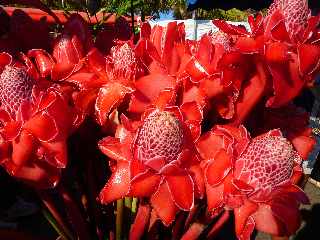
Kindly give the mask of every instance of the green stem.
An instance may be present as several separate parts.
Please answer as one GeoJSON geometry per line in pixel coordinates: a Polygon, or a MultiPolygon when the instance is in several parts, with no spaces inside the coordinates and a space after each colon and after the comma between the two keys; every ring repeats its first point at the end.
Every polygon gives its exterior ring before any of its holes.
{"type": "Polygon", "coordinates": [[[125,205],[124,211],[123,222],[124,226],[123,231],[124,237],[128,238],[129,237],[128,233],[129,235],[131,225],[132,215],[131,209],[132,207],[132,197],[125,197],[124,200],[124,207],[125,205]]]}
{"type": "Polygon", "coordinates": [[[116,222],[116,240],[121,240],[122,234],[122,229],[123,215],[124,201],[123,199],[119,199],[118,201],[117,199],[117,205],[116,222]]]}
{"type": "Polygon", "coordinates": [[[41,199],[45,209],[50,213],[52,217],[55,221],[59,227],[60,231],[64,232],[67,237],[69,237],[66,239],[74,239],[73,235],[63,220],[61,216],[54,205],[52,200],[50,197],[50,196],[43,192],[39,192],[39,195],[41,199]]]}
{"type": "Polygon", "coordinates": [[[137,212],[138,198],[134,198],[133,197],[132,202],[131,212],[135,214],[137,212]]]}
{"type": "Polygon", "coordinates": [[[124,203],[125,207],[130,209],[131,211],[132,205],[132,198],[130,197],[125,197],[124,203]]]}
{"type": "Polygon", "coordinates": [[[66,235],[57,222],[50,213],[47,209],[42,209],[42,213],[43,215],[50,224],[59,235],[62,239],[63,240],[69,240],[70,238],[66,235]]]}

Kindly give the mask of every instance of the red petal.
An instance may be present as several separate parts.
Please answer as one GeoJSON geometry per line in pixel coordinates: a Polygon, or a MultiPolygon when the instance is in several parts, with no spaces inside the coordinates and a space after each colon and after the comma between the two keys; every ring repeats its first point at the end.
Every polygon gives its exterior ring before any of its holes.
{"type": "Polygon", "coordinates": [[[40,140],[43,141],[48,141],[52,140],[58,135],[59,131],[55,121],[51,116],[44,112],[44,113],[36,115],[23,125],[23,128],[29,131],[40,140]]]}
{"type": "Polygon", "coordinates": [[[68,160],[67,154],[68,155],[67,149],[67,145],[65,141],[56,141],[54,142],[43,142],[42,145],[48,150],[48,154],[53,156],[51,157],[53,158],[50,157],[46,160],[52,165],[53,165],[58,168],[65,168],[67,164],[68,160]]]}
{"type": "Polygon", "coordinates": [[[98,88],[104,84],[105,84],[106,80],[97,76],[96,74],[87,71],[89,70],[85,69],[84,69],[72,75],[65,80],[70,83],[74,83],[79,88],[82,90],[84,89],[97,88],[98,88]]]}
{"type": "Polygon", "coordinates": [[[247,35],[249,34],[244,27],[237,26],[230,24],[223,20],[216,19],[212,21],[214,25],[220,29],[222,31],[230,35],[247,35]]]}
{"type": "MultiPolygon", "coordinates": [[[[145,162],[144,164],[148,167],[152,169],[157,172],[159,171],[165,166],[166,162],[165,158],[163,157],[155,157],[157,158],[153,158],[146,161],[145,162]]],[[[138,150],[139,148],[140,147],[135,148],[138,150]]]]}
{"type": "Polygon", "coordinates": [[[286,28],[285,21],[283,18],[282,20],[277,23],[271,30],[271,35],[275,40],[283,42],[290,42],[290,37],[288,33],[286,28]]]}
{"type": "Polygon", "coordinates": [[[195,186],[195,191],[197,194],[196,198],[203,198],[205,193],[205,182],[202,170],[200,166],[198,165],[192,165],[189,169],[190,172],[194,182],[195,186]]]}
{"type": "Polygon", "coordinates": [[[162,110],[169,105],[171,105],[175,103],[176,97],[176,91],[172,89],[166,89],[162,91],[161,91],[159,95],[154,104],[158,109],[162,110]]]}
{"type": "Polygon", "coordinates": [[[62,81],[68,78],[74,71],[80,67],[76,67],[76,64],[72,63],[65,62],[61,62],[54,65],[51,72],[51,79],[54,81],[62,81]]]}
{"type": "Polygon", "coordinates": [[[137,175],[131,180],[130,185],[130,189],[129,194],[130,196],[141,197],[149,197],[158,189],[161,178],[160,175],[153,174],[150,170],[145,172],[137,175]]]}
{"type": "Polygon", "coordinates": [[[301,157],[302,159],[307,160],[309,154],[310,154],[314,147],[316,143],[315,139],[313,137],[305,136],[300,136],[290,139],[290,140],[294,147],[297,151],[301,157]]]}
{"type": "Polygon", "coordinates": [[[97,94],[97,90],[96,89],[92,89],[90,90],[84,90],[80,92],[74,96],[74,100],[76,107],[78,107],[82,112],[87,113],[91,110],[89,109],[93,109],[94,104],[96,99],[97,94]]]}
{"type": "Polygon", "coordinates": [[[137,91],[131,95],[131,97],[129,105],[129,111],[135,113],[143,113],[147,108],[150,104],[150,100],[147,98],[141,93],[137,91]]]}
{"type": "Polygon", "coordinates": [[[272,193],[281,197],[281,195],[283,196],[287,196],[290,198],[294,199],[298,202],[302,204],[310,204],[309,198],[308,197],[304,191],[299,187],[295,185],[291,184],[290,185],[286,185],[281,187],[277,190],[272,193]]]}
{"type": "Polygon", "coordinates": [[[208,184],[206,184],[206,191],[207,199],[208,211],[210,211],[211,212],[220,207],[223,205],[224,193],[224,186],[223,184],[216,186],[218,187],[213,187],[208,184]]]}
{"type": "Polygon", "coordinates": [[[151,213],[151,209],[149,205],[147,204],[139,204],[139,206],[138,211],[133,224],[131,226],[130,230],[129,239],[133,240],[136,239],[140,239],[142,238],[145,231],[147,229],[150,218],[151,213]]]}
{"type": "Polygon", "coordinates": [[[288,45],[281,42],[274,42],[266,45],[266,50],[265,54],[267,61],[277,63],[283,63],[289,60],[289,47],[288,45]]]}
{"type": "Polygon", "coordinates": [[[241,236],[242,235],[244,230],[245,230],[246,225],[248,222],[249,217],[253,215],[253,213],[257,211],[258,207],[258,205],[252,202],[247,200],[243,205],[239,208],[234,209],[235,221],[235,228],[237,236],[241,236]]]}
{"type": "Polygon", "coordinates": [[[235,48],[244,53],[255,53],[259,52],[260,48],[256,39],[249,37],[242,37],[238,38],[235,44],[235,48]]]}
{"type": "Polygon", "coordinates": [[[298,47],[298,51],[299,65],[301,74],[310,74],[314,72],[315,70],[319,68],[320,64],[320,47],[316,45],[306,44],[302,44],[298,47]]]}
{"type": "Polygon", "coordinates": [[[137,89],[138,90],[146,97],[150,100],[153,101],[159,96],[160,92],[167,88],[169,88],[174,89],[175,85],[175,79],[172,77],[158,73],[154,73],[156,74],[152,74],[142,77],[135,82],[135,85],[137,89]]]}
{"type": "Polygon", "coordinates": [[[203,159],[208,160],[213,159],[213,158],[216,154],[223,146],[223,140],[222,136],[215,135],[211,130],[210,132],[203,134],[200,138],[196,143],[196,146],[198,151],[203,159]]]}
{"type": "Polygon", "coordinates": [[[298,62],[295,56],[289,63],[288,65],[276,64],[270,65],[269,69],[273,78],[274,94],[275,96],[271,97],[267,102],[267,107],[280,107],[286,104],[299,94],[305,83],[305,81],[301,77],[299,71],[299,67],[298,62]]]}
{"type": "Polygon", "coordinates": [[[180,106],[180,109],[183,115],[185,120],[195,120],[201,122],[203,118],[203,113],[201,108],[197,103],[193,101],[194,102],[189,102],[185,103],[180,106]]]}
{"type": "Polygon", "coordinates": [[[300,226],[301,222],[300,214],[298,205],[296,204],[295,200],[291,200],[290,198],[285,198],[287,199],[282,199],[284,200],[280,202],[278,201],[273,201],[271,205],[271,207],[273,214],[281,220],[284,224],[286,228],[286,235],[290,235],[296,232],[300,226]]]}
{"type": "Polygon", "coordinates": [[[186,65],[185,67],[185,71],[190,75],[195,82],[198,82],[205,77],[209,75],[209,74],[205,68],[195,57],[191,57],[189,61],[186,65]]]}
{"type": "Polygon", "coordinates": [[[166,27],[164,32],[162,32],[161,45],[162,52],[161,57],[162,63],[166,65],[169,73],[174,75],[177,71],[179,67],[180,61],[180,59],[177,52],[175,42],[179,41],[178,37],[179,39],[177,28],[177,24],[174,20],[174,22],[169,22],[166,27]]]}
{"type": "Polygon", "coordinates": [[[171,193],[170,192],[166,183],[165,182],[160,185],[158,189],[152,196],[150,200],[152,206],[157,213],[160,218],[165,225],[168,226],[173,222],[178,211],[179,210],[175,203],[173,202],[171,193]]]}
{"type": "Polygon", "coordinates": [[[186,120],[185,123],[188,127],[191,133],[191,134],[193,141],[195,141],[200,137],[201,133],[201,123],[200,121],[192,120],[186,120]]]}
{"type": "Polygon", "coordinates": [[[34,149],[34,139],[32,135],[24,131],[22,131],[18,139],[14,140],[12,144],[12,160],[17,167],[21,167],[22,166],[29,160],[31,160],[30,157],[34,149]]]}
{"type": "Polygon", "coordinates": [[[124,197],[128,193],[130,184],[130,171],[129,162],[120,161],[118,163],[117,161],[117,166],[115,171],[111,176],[107,183],[100,193],[99,197],[102,204],[107,204],[113,201],[124,197]]]}
{"type": "Polygon", "coordinates": [[[53,56],[55,59],[57,63],[73,64],[77,64],[84,55],[84,51],[83,46],[81,42],[77,36],[75,35],[71,36],[70,34],[63,33],[65,34],[60,35],[56,40],[55,46],[53,48],[53,56]]]}
{"type": "Polygon", "coordinates": [[[232,120],[232,124],[236,125],[240,125],[247,117],[252,110],[261,99],[262,98],[267,86],[267,80],[264,68],[264,66],[260,65],[257,66],[258,70],[258,74],[254,76],[248,81],[246,86],[244,86],[243,93],[242,97],[238,100],[235,106],[235,112],[234,117],[232,120]]]}
{"type": "Polygon", "coordinates": [[[108,136],[103,139],[99,141],[98,146],[101,151],[106,155],[112,159],[114,159],[118,161],[129,161],[130,159],[130,152],[129,154],[126,150],[125,152],[123,146],[122,148],[122,143],[120,143],[119,139],[108,136]]]}
{"type": "MultiPolygon", "coordinates": [[[[202,36],[199,43],[198,52],[196,57],[199,61],[207,70],[211,68],[213,66],[210,66],[212,63],[214,56],[215,52],[215,48],[213,44],[212,45],[212,40],[210,36],[206,34],[202,36]]],[[[210,71],[209,73],[211,73],[210,71]]]]}
{"type": "Polygon", "coordinates": [[[2,123],[3,124],[4,124],[11,121],[12,120],[10,115],[6,110],[2,109],[0,109],[0,120],[2,123]]]}
{"type": "Polygon", "coordinates": [[[243,230],[241,234],[241,235],[236,236],[240,239],[238,240],[249,240],[251,239],[251,235],[254,230],[255,226],[255,223],[253,218],[251,217],[249,217],[243,230]]]}
{"type": "Polygon", "coordinates": [[[272,213],[271,208],[269,205],[265,204],[260,204],[258,211],[254,214],[254,218],[256,225],[256,229],[260,231],[268,233],[274,235],[279,235],[283,234],[283,230],[282,229],[283,225],[281,223],[272,213]]]}
{"type": "Polygon", "coordinates": [[[12,56],[9,54],[5,52],[1,52],[3,53],[0,53],[0,72],[2,72],[4,67],[9,64],[11,64],[12,60],[12,56]]]}
{"type": "Polygon", "coordinates": [[[212,186],[216,186],[220,184],[230,171],[232,167],[232,160],[230,156],[226,151],[222,150],[221,150],[214,156],[213,160],[211,160],[205,170],[205,176],[207,183],[211,185],[212,186]]]}
{"type": "Polygon", "coordinates": [[[107,120],[109,113],[120,104],[126,95],[133,92],[133,89],[131,88],[118,83],[110,83],[101,88],[100,91],[99,91],[95,106],[96,114],[99,125],[103,125],[107,120]]]}
{"type": "Polygon", "coordinates": [[[266,19],[265,24],[266,22],[265,31],[265,35],[267,38],[271,38],[271,33],[273,28],[280,22],[284,20],[284,16],[282,14],[280,10],[276,10],[271,16],[267,18],[266,19]]]}
{"type": "Polygon", "coordinates": [[[23,123],[16,121],[18,122],[12,121],[11,122],[7,122],[4,127],[2,131],[1,132],[3,137],[7,140],[12,140],[16,138],[19,134],[21,129],[21,124],[23,123]]]}
{"type": "Polygon", "coordinates": [[[190,175],[176,175],[174,176],[166,176],[166,178],[167,184],[173,200],[178,207],[183,210],[188,211],[193,207],[194,201],[194,184],[192,179],[190,175]],[[185,189],[182,192],[181,189],[185,189]]]}
{"type": "Polygon", "coordinates": [[[88,64],[89,66],[95,73],[96,74],[101,77],[106,77],[106,60],[105,58],[99,50],[95,48],[94,48],[87,54],[88,64]]]}
{"type": "Polygon", "coordinates": [[[151,27],[149,23],[148,22],[144,22],[141,24],[140,37],[141,38],[147,38],[147,40],[150,36],[151,32],[151,27]]]}
{"type": "Polygon", "coordinates": [[[216,96],[224,91],[224,87],[221,82],[220,77],[221,76],[212,76],[214,77],[209,77],[204,79],[201,81],[200,82],[199,88],[203,91],[208,98],[210,98],[216,96]]]}
{"type": "Polygon", "coordinates": [[[28,52],[28,57],[31,57],[35,58],[35,61],[38,69],[41,75],[41,77],[45,77],[44,78],[50,75],[54,62],[52,58],[49,54],[49,53],[44,50],[40,49],[33,49],[28,52]]]}

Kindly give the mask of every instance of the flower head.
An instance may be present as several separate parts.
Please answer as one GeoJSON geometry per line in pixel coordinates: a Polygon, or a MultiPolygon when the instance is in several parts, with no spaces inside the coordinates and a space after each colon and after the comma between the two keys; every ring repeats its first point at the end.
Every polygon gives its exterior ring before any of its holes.
{"type": "MultiPolygon", "coordinates": [[[[164,224],[168,225],[173,221],[178,210],[181,209],[187,211],[191,209],[194,203],[195,199],[203,196],[203,182],[198,160],[198,154],[194,145],[194,140],[198,135],[192,133],[192,126],[196,128],[196,122],[188,122],[192,117],[196,110],[188,112],[183,108],[180,109],[176,106],[164,106],[160,104],[153,108],[149,108],[142,117],[141,121],[133,122],[122,115],[122,125],[119,126],[116,132],[116,138],[108,137],[100,141],[99,146],[102,152],[117,162],[116,168],[108,182],[100,194],[100,199],[102,203],[107,203],[125,196],[146,197],[150,198],[151,204],[164,224]],[[182,192],[178,191],[182,186],[185,190],[182,192]]],[[[201,118],[201,113],[197,115],[201,118]]],[[[199,124],[202,119],[198,119],[199,124]]]]}
{"type": "MultiPolygon", "coordinates": [[[[1,127],[0,128],[0,143],[3,154],[1,156],[0,163],[10,174],[27,182],[38,188],[42,188],[53,187],[59,179],[61,168],[66,167],[67,161],[67,152],[66,139],[77,124],[78,116],[73,107],[69,105],[67,99],[59,89],[55,87],[44,88],[50,84],[42,84],[42,80],[34,77],[39,75],[35,74],[32,64],[27,66],[18,61],[14,60],[10,55],[3,53],[0,56],[2,65],[0,67],[1,72],[0,77],[0,97],[1,101],[0,114],[1,127]]],[[[26,56],[24,60],[29,60],[26,56]]],[[[30,59],[27,63],[31,63],[30,59]]]]}
{"type": "Polygon", "coordinates": [[[214,211],[219,208],[223,208],[233,209],[235,213],[236,227],[236,232],[239,239],[249,239],[252,232],[255,227],[259,230],[278,235],[289,235],[295,232],[300,224],[300,217],[298,207],[300,203],[307,203],[308,199],[300,188],[294,185],[301,175],[301,168],[300,166],[302,159],[291,143],[285,138],[279,130],[272,130],[266,133],[251,139],[245,129],[241,126],[238,128],[227,126],[216,126],[212,131],[200,138],[197,144],[199,152],[204,160],[202,164],[205,174],[208,205],[209,210],[214,211]],[[206,149],[206,146],[215,144],[214,149],[206,149]],[[285,215],[283,211],[288,211],[285,215]]]}

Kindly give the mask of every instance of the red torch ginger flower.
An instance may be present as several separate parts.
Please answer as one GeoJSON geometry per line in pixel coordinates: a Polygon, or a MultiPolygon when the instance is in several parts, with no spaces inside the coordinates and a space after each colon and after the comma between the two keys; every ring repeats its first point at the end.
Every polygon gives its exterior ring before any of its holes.
{"type": "Polygon", "coordinates": [[[0,56],[1,61],[0,70],[0,92],[1,106],[0,110],[1,120],[1,125],[0,129],[1,137],[0,141],[1,155],[0,163],[10,174],[27,182],[38,188],[42,188],[53,187],[59,179],[60,169],[66,167],[67,163],[67,151],[66,140],[68,136],[77,123],[77,115],[66,99],[58,89],[51,87],[42,91],[42,85],[40,80],[31,75],[32,66],[29,70],[26,66],[18,62],[13,61],[10,55],[3,53],[0,56]]]}
{"type": "Polygon", "coordinates": [[[298,34],[302,32],[307,26],[307,21],[310,16],[311,12],[308,6],[308,1],[306,0],[275,0],[271,5],[268,10],[268,16],[271,16],[274,12],[279,11],[282,13],[285,19],[285,25],[287,30],[291,37],[293,37],[298,34]]]}
{"type": "MultiPolygon", "coordinates": [[[[174,106],[168,107],[162,107],[158,103],[157,108],[149,109],[139,122],[132,122],[122,115],[122,124],[118,127],[115,138],[111,137],[107,137],[99,142],[99,146],[102,152],[112,159],[116,160],[116,166],[109,181],[100,193],[100,201],[105,204],[125,196],[146,197],[150,198],[151,204],[159,217],[165,225],[168,225],[174,220],[176,213],[180,210],[188,211],[193,207],[195,199],[203,196],[203,181],[199,165],[197,152],[194,146],[194,139],[190,130],[190,121],[202,116],[194,111],[185,111],[174,106]]],[[[199,123],[201,119],[197,119],[199,123]]]]}
{"type": "MultiPolygon", "coordinates": [[[[231,36],[237,36],[234,46],[234,50],[240,54],[249,56],[253,56],[254,63],[260,70],[260,80],[257,78],[251,80],[244,90],[242,103],[237,104],[236,108],[241,115],[247,115],[242,112],[247,112],[266,96],[268,97],[265,106],[275,108],[284,106],[294,99],[301,91],[306,86],[310,85],[319,71],[320,48],[317,33],[317,26],[319,22],[319,17],[309,17],[307,20],[305,17],[299,17],[286,18],[282,15],[281,7],[285,8],[287,17],[297,13],[296,9],[289,13],[290,7],[285,4],[290,5],[291,1],[282,1],[279,5],[280,9],[276,10],[270,10],[270,15],[264,19],[261,14],[254,18],[251,16],[247,19],[251,29],[250,32],[236,26],[229,24],[222,20],[214,20],[214,24],[222,31],[231,36]],[[306,22],[300,25],[300,29],[292,29],[298,25],[289,21],[297,18],[302,19],[306,22]],[[290,37],[289,31],[294,32],[294,38],[290,37]],[[289,30],[285,26],[290,26],[289,30]],[[253,95],[256,100],[252,100],[253,95]],[[262,74],[266,76],[261,78],[262,74]],[[245,97],[251,95],[251,98],[245,97]],[[262,85],[259,81],[264,82],[262,85]]],[[[234,123],[239,123],[243,122],[244,116],[236,117],[234,123]]],[[[300,12],[303,16],[308,9],[303,8],[300,12]]]]}
{"type": "Polygon", "coordinates": [[[76,105],[80,104],[79,108],[83,108],[86,113],[90,111],[89,107],[93,101],[96,119],[99,124],[103,125],[107,123],[110,114],[114,110],[124,101],[125,97],[134,91],[133,83],[136,78],[144,74],[144,70],[142,65],[137,58],[135,51],[129,42],[120,43],[112,48],[112,55],[105,58],[97,49],[93,49],[88,53],[85,67],[78,72],[69,77],[66,81],[70,83],[76,84],[80,91],[75,96],[76,105]]]}
{"type": "Polygon", "coordinates": [[[205,176],[208,206],[209,210],[213,211],[220,208],[233,209],[235,214],[236,233],[239,239],[249,239],[254,228],[275,235],[291,235],[300,227],[299,203],[308,203],[308,199],[301,189],[295,184],[301,175],[301,163],[302,159],[299,152],[296,151],[293,146],[282,134],[279,130],[272,130],[255,138],[251,139],[243,126],[236,128],[228,126],[216,126],[213,130],[201,137],[197,143],[198,150],[204,160],[203,165],[205,176]],[[210,148],[206,146],[215,146],[210,148]]]}
{"type": "Polygon", "coordinates": [[[62,32],[58,37],[54,39],[52,57],[49,53],[42,49],[32,49],[28,52],[28,56],[34,58],[37,65],[39,71],[42,77],[46,77],[50,76],[51,80],[56,81],[62,81],[67,79],[74,73],[78,71],[82,68],[83,63],[83,59],[93,46],[92,37],[85,21],[80,15],[76,14],[72,14],[66,23],[62,32]]]}

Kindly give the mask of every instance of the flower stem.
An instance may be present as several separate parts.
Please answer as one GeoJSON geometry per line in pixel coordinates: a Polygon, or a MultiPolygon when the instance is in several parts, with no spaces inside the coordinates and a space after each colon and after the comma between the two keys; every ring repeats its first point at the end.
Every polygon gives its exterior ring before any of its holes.
{"type": "Polygon", "coordinates": [[[132,221],[132,215],[133,215],[131,211],[132,205],[132,197],[125,197],[124,200],[124,205],[123,222],[123,226],[124,224],[123,231],[123,237],[127,238],[129,234],[130,230],[130,228],[132,221]]]}
{"type": "Polygon", "coordinates": [[[45,208],[43,209],[47,209],[57,224],[56,226],[59,226],[60,231],[64,233],[67,237],[67,239],[74,239],[73,235],[67,226],[60,214],[57,210],[50,196],[43,192],[39,192],[39,195],[42,202],[45,208]]]}
{"type": "Polygon", "coordinates": [[[134,215],[137,211],[138,199],[139,198],[133,198],[132,201],[131,211],[134,215]]]}
{"type": "Polygon", "coordinates": [[[69,193],[63,186],[59,185],[58,190],[60,193],[64,203],[66,211],[71,221],[74,228],[77,233],[78,237],[79,240],[84,239],[90,239],[90,235],[89,233],[87,224],[81,213],[79,208],[78,208],[77,204],[73,199],[69,193]]]}
{"type": "Polygon", "coordinates": [[[69,240],[70,238],[66,235],[57,222],[47,209],[43,208],[42,211],[42,213],[43,215],[50,224],[59,235],[62,239],[63,240],[69,240]]]}
{"type": "Polygon", "coordinates": [[[116,240],[121,240],[122,235],[122,231],[123,215],[124,201],[123,199],[119,199],[118,201],[117,199],[117,203],[116,220],[116,240]]]}
{"type": "Polygon", "coordinates": [[[214,224],[211,229],[207,235],[208,240],[209,239],[214,238],[214,237],[219,231],[227,221],[229,219],[230,215],[230,211],[225,210],[220,216],[214,224]]]}

